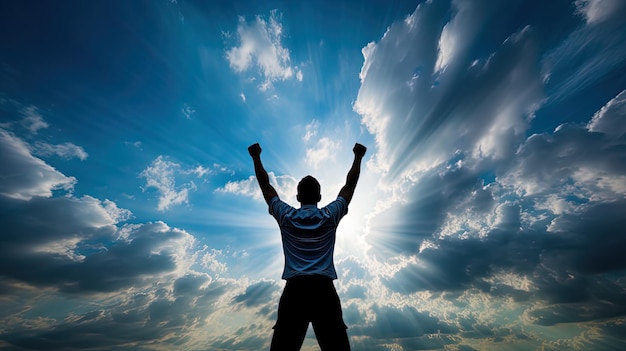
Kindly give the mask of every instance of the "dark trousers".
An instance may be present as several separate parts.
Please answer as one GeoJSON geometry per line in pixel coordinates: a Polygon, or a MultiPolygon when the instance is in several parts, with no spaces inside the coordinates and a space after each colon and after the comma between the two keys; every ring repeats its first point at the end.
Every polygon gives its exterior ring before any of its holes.
{"type": "Polygon", "coordinates": [[[343,321],[340,301],[331,278],[317,275],[310,276],[300,276],[288,279],[279,303],[277,322],[275,326],[270,351],[299,351],[303,343],[309,322],[312,324],[321,351],[349,351],[350,347],[346,329],[347,328],[343,321]]]}

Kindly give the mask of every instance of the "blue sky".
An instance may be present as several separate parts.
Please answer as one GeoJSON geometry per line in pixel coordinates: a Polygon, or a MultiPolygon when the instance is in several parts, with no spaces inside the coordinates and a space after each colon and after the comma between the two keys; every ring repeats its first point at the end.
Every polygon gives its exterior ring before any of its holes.
{"type": "MultiPolygon", "coordinates": [[[[353,350],[621,350],[626,348],[626,232],[626,4],[620,0],[532,1],[285,1],[170,1],[112,1],[2,2],[0,12],[0,350],[256,350],[268,348],[281,289],[282,256],[278,229],[261,196],[246,147],[258,141],[263,148],[262,159],[281,198],[296,206],[295,185],[304,175],[314,174],[322,183],[322,205],[334,199],[346,178],[355,141],[368,146],[360,181],[348,214],[339,226],[335,259],[339,277],[336,281],[353,350]]],[[[310,329],[303,350],[319,350],[310,329]]]]}

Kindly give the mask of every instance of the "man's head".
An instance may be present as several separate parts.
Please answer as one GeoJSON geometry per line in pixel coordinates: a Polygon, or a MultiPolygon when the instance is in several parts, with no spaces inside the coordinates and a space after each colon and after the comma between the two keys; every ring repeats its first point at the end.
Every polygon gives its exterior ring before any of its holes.
{"type": "Polygon", "coordinates": [[[312,176],[308,175],[301,180],[298,184],[297,189],[297,200],[302,204],[317,204],[321,199],[321,188],[319,182],[312,176]]]}

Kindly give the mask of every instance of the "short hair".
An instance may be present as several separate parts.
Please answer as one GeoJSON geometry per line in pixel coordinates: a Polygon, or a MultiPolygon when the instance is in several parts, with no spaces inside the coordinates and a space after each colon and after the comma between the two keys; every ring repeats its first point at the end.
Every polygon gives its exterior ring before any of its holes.
{"type": "Polygon", "coordinates": [[[298,199],[299,202],[307,204],[311,204],[319,202],[321,195],[321,187],[317,179],[309,175],[308,175],[299,182],[297,187],[298,199]]]}

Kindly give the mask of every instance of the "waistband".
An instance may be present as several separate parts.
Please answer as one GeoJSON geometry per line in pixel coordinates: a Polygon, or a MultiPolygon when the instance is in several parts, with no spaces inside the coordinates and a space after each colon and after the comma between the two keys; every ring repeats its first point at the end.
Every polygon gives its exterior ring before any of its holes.
{"type": "Polygon", "coordinates": [[[286,279],[287,284],[314,283],[326,283],[331,282],[332,284],[333,279],[324,275],[314,274],[312,275],[299,275],[286,279]]]}

